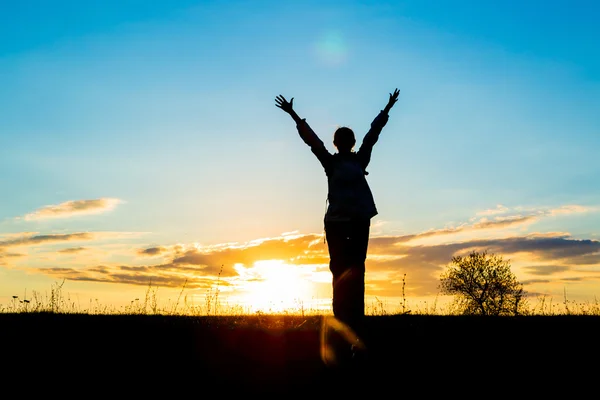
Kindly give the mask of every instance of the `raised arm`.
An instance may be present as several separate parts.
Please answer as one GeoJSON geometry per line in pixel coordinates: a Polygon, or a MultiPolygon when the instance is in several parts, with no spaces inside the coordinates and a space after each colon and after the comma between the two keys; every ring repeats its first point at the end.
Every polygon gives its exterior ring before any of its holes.
{"type": "Polygon", "coordinates": [[[395,89],[394,92],[389,94],[389,98],[388,102],[384,108],[375,118],[372,122],[370,130],[368,131],[363,140],[362,148],[365,146],[373,146],[377,141],[380,133],[383,128],[387,123],[389,118],[389,112],[394,105],[397,101],[399,93],[399,89],[395,89]]]}
{"type": "Polygon", "coordinates": [[[289,102],[281,94],[275,98],[277,107],[289,114],[296,123],[299,135],[306,144],[310,146],[314,154],[323,162],[322,158],[328,154],[329,154],[320,138],[315,133],[305,120],[299,117],[293,108],[293,102],[294,98],[292,97],[289,102]]]}
{"type": "Polygon", "coordinates": [[[357,153],[360,156],[364,169],[370,161],[371,154],[373,146],[375,145],[383,128],[387,124],[389,117],[389,112],[396,102],[397,102],[399,94],[399,90],[395,89],[393,93],[390,93],[388,102],[384,108],[375,118],[372,122],[370,129],[365,136],[361,145],[357,153]]]}
{"type": "Polygon", "coordinates": [[[396,88],[393,93],[390,93],[389,95],[389,99],[387,104],[383,111],[383,113],[384,111],[387,115],[393,106],[397,101],[399,94],[399,90],[396,88]]]}
{"type": "Polygon", "coordinates": [[[278,95],[275,100],[276,102],[276,106],[284,111],[290,115],[296,123],[297,124],[299,124],[302,120],[293,109],[293,102],[294,98],[292,97],[289,102],[286,100],[284,96],[280,95],[278,95]]]}

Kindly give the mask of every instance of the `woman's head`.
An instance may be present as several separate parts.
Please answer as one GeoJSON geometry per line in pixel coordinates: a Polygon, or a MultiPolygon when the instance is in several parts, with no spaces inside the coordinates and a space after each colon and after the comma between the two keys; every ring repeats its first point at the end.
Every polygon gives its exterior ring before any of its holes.
{"type": "Polygon", "coordinates": [[[340,153],[346,152],[350,152],[354,147],[356,142],[354,132],[350,128],[346,127],[340,127],[335,131],[334,136],[333,143],[340,153]]]}

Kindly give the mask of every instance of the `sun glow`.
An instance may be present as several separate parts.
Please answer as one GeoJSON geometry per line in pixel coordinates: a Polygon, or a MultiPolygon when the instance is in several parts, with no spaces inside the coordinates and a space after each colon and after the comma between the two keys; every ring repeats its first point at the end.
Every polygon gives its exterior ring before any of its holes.
{"type": "Polygon", "coordinates": [[[235,266],[237,271],[243,279],[240,289],[241,294],[239,301],[252,311],[272,312],[295,311],[300,309],[310,303],[313,292],[310,276],[312,271],[304,271],[301,267],[278,260],[264,260],[255,262],[253,267],[247,268],[242,265],[235,266]]]}

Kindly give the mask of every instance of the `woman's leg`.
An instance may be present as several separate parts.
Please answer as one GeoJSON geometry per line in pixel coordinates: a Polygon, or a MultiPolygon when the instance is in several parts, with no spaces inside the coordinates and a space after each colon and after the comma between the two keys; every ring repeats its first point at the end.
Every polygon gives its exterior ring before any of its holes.
{"type": "Polygon", "coordinates": [[[344,279],[349,261],[348,243],[349,231],[349,224],[345,222],[328,222],[325,222],[325,231],[330,259],[329,265],[332,276],[332,287],[333,291],[332,306],[334,316],[340,320],[344,320],[345,312],[345,294],[344,279]]]}
{"type": "Polygon", "coordinates": [[[330,257],[330,267],[333,277],[333,294],[332,309],[335,317],[354,328],[358,327],[362,321],[365,305],[364,301],[365,283],[365,263],[368,245],[370,221],[340,222],[326,222],[325,229],[330,257]]]}
{"type": "Polygon", "coordinates": [[[346,294],[347,300],[347,315],[348,324],[358,331],[360,331],[365,313],[365,263],[367,255],[370,226],[370,220],[364,221],[356,221],[352,223],[351,228],[349,244],[349,264],[346,294]]]}

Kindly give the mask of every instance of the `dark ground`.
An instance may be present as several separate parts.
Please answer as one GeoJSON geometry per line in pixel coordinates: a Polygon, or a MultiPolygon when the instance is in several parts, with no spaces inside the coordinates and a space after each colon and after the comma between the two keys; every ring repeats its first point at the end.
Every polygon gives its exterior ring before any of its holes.
{"type": "Polygon", "coordinates": [[[571,316],[486,317],[428,316],[408,315],[367,318],[363,338],[369,350],[362,363],[346,368],[325,366],[320,355],[321,317],[256,317],[101,316],[62,314],[0,314],[0,336],[1,352],[0,394],[9,392],[27,396],[42,391],[50,396],[86,393],[82,398],[95,398],[106,392],[117,397],[128,394],[178,397],[185,394],[201,397],[227,395],[274,394],[277,398],[318,397],[347,393],[357,396],[368,392],[376,397],[411,398],[455,397],[468,398],[541,398],[542,393],[550,394],[552,398],[581,398],[575,392],[587,391],[586,398],[598,398],[600,385],[600,317],[571,316]]]}

